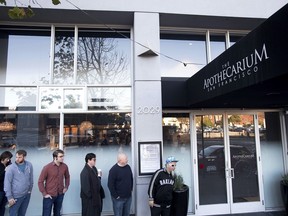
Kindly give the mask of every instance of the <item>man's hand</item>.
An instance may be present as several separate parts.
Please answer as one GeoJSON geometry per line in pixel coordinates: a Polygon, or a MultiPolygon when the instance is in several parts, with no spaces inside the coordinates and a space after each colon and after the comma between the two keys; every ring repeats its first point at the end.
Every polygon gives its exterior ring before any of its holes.
{"type": "Polygon", "coordinates": [[[149,200],[149,206],[152,207],[154,206],[154,201],[153,200],[149,200]]]}
{"type": "Polygon", "coordinates": [[[69,189],[65,188],[63,189],[63,193],[67,193],[65,192],[69,189]]]}
{"type": "Polygon", "coordinates": [[[17,201],[13,198],[8,200],[9,206],[13,206],[16,202],[17,201]]]}
{"type": "Polygon", "coordinates": [[[48,194],[47,193],[44,197],[44,198],[48,198],[52,199],[52,196],[48,194]]]}

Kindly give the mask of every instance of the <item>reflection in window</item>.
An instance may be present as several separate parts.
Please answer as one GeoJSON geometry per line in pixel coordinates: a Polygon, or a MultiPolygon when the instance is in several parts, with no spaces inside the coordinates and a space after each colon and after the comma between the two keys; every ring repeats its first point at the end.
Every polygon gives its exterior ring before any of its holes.
{"type": "Polygon", "coordinates": [[[47,84],[49,81],[49,63],[50,41],[50,32],[42,32],[41,36],[33,32],[27,32],[26,30],[25,35],[18,34],[14,35],[8,33],[8,40],[2,40],[1,52],[7,52],[7,66],[6,71],[2,71],[1,73],[6,73],[6,75],[0,76],[1,78],[0,83],[7,84],[47,84]],[[4,50],[7,44],[8,42],[8,50],[4,50]]]}
{"type": "Polygon", "coordinates": [[[131,109],[131,88],[119,88],[94,88],[90,87],[88,90],[88,109],[91,110],[114,110],[127,109],[131,109]]]}
{"type": "Polygon", "coordinates": [[[69,165],[69,169],[71,177],[71,183],[75,182],[72,190],[68,190],[64,200],[64,207],[66,203],[70,212],[81,212],[80,196],[75,196],[75,191],[80,191],[79,177],[81,170],[85,163],[85,155],[90,152],[94,152],[96,155],[96,166],[98,169],[102,169],[103,173],[101,180],[102,185],[104,189],[106,197],[103,201],[103,214],[108,215],[113,211],[111,199],[107,183],[109,170],[117,161],[117,154],[121,151],[125,152],[128,156],[130,167],[132,162],[131,153],[131,113],[113,113],[99,114],[92,113],[88,114],[64,114],[64,130],[63,139],[65,154],[65,162],[69,165]]]}
{"type": "Polygon", "coordinates": [[[206,55],[205,40],[205,36],[197,35],[186,35],[182,37],[178,36],[168,35],[162,35],[160,41],[161,53],[172,58],[177,59],[175,60],[171,59],[161,55],[161,77],[190,77],[193,75],[206,65],[206,55]],[[188,63],[186,66],[178,61],[188,63]]]}
{"type": "Polygon", "coordinates": [[[74,82],[74,32],[71,30],[65,29],[67,30],[59,30],[58,32],[56,28],[55,41],[54,62],[53,79],[53,83],[56,84],[73,84],[74,82]]]}
{"type": "Polygon", "coordinates": [[[226,203],[227,201],[226,179],[225,174],[225,160],[224,147],[223,124],[223,115],[197,115],[195,121],[196,121],[197,143],[198,169],[199,197],[199,201],[201,205],[213,204],[220,203],[226,203]]]}
{"type": "MultiPolygon", "coordinates": [[[[169,156],[173,156],[180,160],[177,164],[176,174],[182,174],[185,184],[192,188],[190,180],[192,179],[191,172],[187,172],[187,170],[191,170],[192,163],[190,151],[191,150],[190,131],[190,125],[189,114],[185,113],[178,113],[180,114],[172,113],[168,113],[163,116],[162,120],[163,134],[163,161],[165,165],[165,159],[169,156]]],[[[191,192],[189,195],[189,200],[193,200],[191,192]]],[[[189,203],[188,211],[191,211],[191,207],[189,203]]]]}
{"type": "Polygon", "coordinates": [[[40,107],[41,109],[54,110],[58,110],[62,108],[62,89],[60,88],[52,88],[46,87],[48,88],[41,88],[40,97],[41,98],[40,107]]]}
{"type": "Polygon", "coordinates": [[[211,57],[211,61],[215,59],[217,57],[222,53],[225,51],[225,35],[212,35],[210,38],[211,57]]]}
{"type": "Polygon", "coordinates": [[[106,38],[92,35],[88,37],[84,36],[81,32],[78,34],[83,35],[78,38],[78,45],[77,68],[77,80],[76,78],[78,84],[130,84],[130,40],[121,38],[106,38]]]}
{"type": "Polygon", "coordinates": [[[13,87],[1,87],[0,90],[0,109],[3,110],[12,110],[10,111],[16,110],[20,111],[36,110],[36,100],[37,90],[35,86],[35,88],[13,87]]]}
{"type": "Polygon", "coordinates": [[[83,99],[84,101],[83,89],[76,88],[74,89],[64,89],[64,109],[82,109],[83,107],[83,99]]]}

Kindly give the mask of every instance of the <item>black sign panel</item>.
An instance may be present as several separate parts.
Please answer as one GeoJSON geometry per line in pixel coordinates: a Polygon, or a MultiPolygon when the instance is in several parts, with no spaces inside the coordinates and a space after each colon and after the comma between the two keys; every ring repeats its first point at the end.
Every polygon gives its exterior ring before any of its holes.
{"type": "Polygon", "coordinates": [[[211,99],[235,91],[264,82],[266,82],[273,78],[282,76],[288,73],[288,27],[287,23],[288,19],[288,4],[287,4],[258,27],[227,50],[214,60],[192,77],[187,80],[188,92],[188,104],[192,106],[197,103],[211,99]]]}

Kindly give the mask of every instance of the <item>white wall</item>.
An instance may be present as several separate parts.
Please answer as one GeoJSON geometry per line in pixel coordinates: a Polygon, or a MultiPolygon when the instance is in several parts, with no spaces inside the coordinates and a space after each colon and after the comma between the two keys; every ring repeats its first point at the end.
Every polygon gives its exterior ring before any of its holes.
{"type": "MultiPolygon", "coordinates": [[[[60,0],[62,5],[55,6],[50,2],[53,0],[39,0],[37,1],[42,7],[53,8],[59,8],[76,9],[76,6],[83,10],[125,11],[148,12],[164,13],[183,14],[203,15],[222,16],[242,17],[261,18],[267,18],[287,3],[287,0],[243,0],[239,1],[233,0],[193,0],[181,0],[177,1],[173,0],[147,0],[143,1],[131,0],[122,0],[118,1],[112,0],[107,0],[103,1],[99,0],[68,0],[70,1],[60,0]]],[[[7,0],[9,5],[13,5],[15,1],[7,0]]],[[[35,5],[32,7],[40,7],[35,5]]]]}

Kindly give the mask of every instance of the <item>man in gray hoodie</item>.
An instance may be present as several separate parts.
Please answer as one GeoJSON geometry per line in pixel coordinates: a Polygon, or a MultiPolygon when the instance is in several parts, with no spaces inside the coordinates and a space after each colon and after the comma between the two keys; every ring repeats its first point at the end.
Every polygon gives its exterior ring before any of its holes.
{"type": "Polygon", "coordinates": [[[27,153],[25,150],[18,150],[16,153],[16,157],[15,162],[8,166],[5,174],[4,185],[4,190],[10,207],[9,212],[9,216],[25,216],[29,204],[31,192],[33,187],[33,167],[31,163],[25,160],[27,153]]]}

